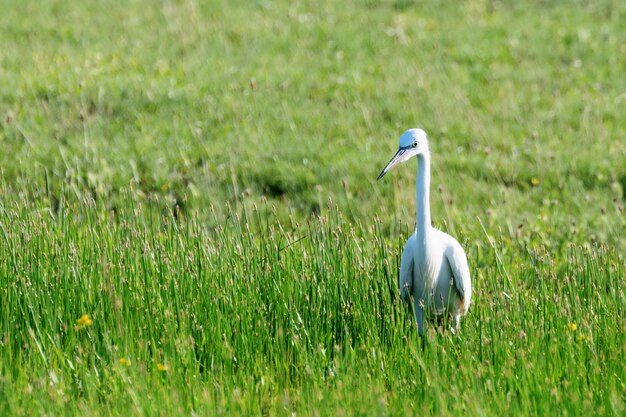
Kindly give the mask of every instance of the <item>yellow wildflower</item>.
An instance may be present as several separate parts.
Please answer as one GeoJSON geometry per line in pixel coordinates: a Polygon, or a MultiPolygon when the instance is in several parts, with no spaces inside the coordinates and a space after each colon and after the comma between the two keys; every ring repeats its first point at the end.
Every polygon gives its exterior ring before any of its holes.
{"type": "Polygon", "coordinates": [[[169,370],[170,369],[168,365],[166,364],[157,363],[157,365],[156,366],[158,371],[165,372],[169,370]]]}
{"type": "Polygon", "coordinates": [[[531,182],[531,185],[535,187],[536,185],[537,187],[540,183],[540,181],[537,177],[533,177],[530,182],[531,182]]]}
{"type": "Polygon", "coordinates": [[[573,332],[575,332],[577,328],[577,325],[575,323],[571,323],[567,325],[568,329],[573,332]]]}
{"type": "Polygon", "coordinates": [[[129,367],[131,364],[130,360],[126,358],[120,358],[119,361],[119,363],[127,367],[129,367]]]}
{"type": "Polygon", "coordinates": [[[91,326],[93,323],[93,321],[89,315],[85,314],[84,315],[80,317],[77,321],[77,323],[80,328],[85,327],[91,326]]]}
{"type": "Polygon", "coordinates": [[[353,307],[352,303],[347,303],[349,304],[344,305],[343,311],[344,309],[344,314],[347,316],[352,316],[353,311],[353,307]]]}

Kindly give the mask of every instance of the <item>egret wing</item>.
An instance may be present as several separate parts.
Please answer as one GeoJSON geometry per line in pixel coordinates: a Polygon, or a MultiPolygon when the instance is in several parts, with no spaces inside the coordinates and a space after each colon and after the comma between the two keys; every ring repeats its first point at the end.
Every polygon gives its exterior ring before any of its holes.
{"type": "Polygon", "coordinates": [[[469,268],[465,252],[461,246],[457,241],[450,237],[451,241],[446,250],[445,255],[450,267],[452,273],[455,286],[465,306],[466,312],[469,307],[471,296],[471,281],[469,268]]]}
{"type": "Polygon", "coordinates": [[[404,248],[401,258],[399,280],[400,295],[402,300],[406,302],[410,301],[410,297],[412,293],[413,281],[414,260],[416,248],[416,237],[414,233],[407,241],[404,248]]]}

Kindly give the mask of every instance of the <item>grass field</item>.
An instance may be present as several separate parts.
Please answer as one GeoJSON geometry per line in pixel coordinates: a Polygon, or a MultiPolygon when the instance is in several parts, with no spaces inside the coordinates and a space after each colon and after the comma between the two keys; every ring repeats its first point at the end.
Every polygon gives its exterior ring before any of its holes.
{"type": "Polygon", "coordinates": [[[617,1],[578,2],[308,1],[14,1],[0,0],[0,251],[0,415],[486,415],[626,415],[626,162],[626,3],[617,1]],[[431,327],[423,341],[417,335],[412,314],[397,298],[398,256],[415,223],[414,162],[401,167],[377,184],[376,177],[396,149],[398,135],[414,125],[429,131],[433,166],[431,199],[434,225],[456,236],[467,251],[476,294],[459,336],[431,327]]]}

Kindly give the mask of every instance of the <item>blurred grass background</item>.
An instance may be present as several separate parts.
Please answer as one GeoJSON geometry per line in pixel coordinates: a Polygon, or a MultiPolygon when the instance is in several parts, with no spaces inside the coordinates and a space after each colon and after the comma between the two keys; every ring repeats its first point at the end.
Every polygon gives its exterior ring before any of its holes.
{"type": "Polygon", "coordinates": [[[414,212],[413,169],[405,168],[388,181],[375,183],[376,175],[395,150],[399,133],[417,125],[429,131],[433,156],[434,220],[462,233],[478,233],[477,216],[513,239],[534,240],[561,247],[567,242],[597,239],[625,248],[624,191],[626,184],[625,96],[626,92],[626,8],[619,2],[545,2],[469,1],[460,3],[395,1],[323,2],[69,1],[5,3],[1,17],[0,60],[1,166],[4,200],[21,191],[57,202],[64,190],[106,201],[112,210],[119,206],[120,190],[132,187],[138,199],[160,197],[161,204],[180,207],[182,213],[203,213],[210,204],[225,218],[228,206],[239,208],[268,196],[283,218],[289,214],[302,218],[321,211],[331,200],[353,219],[369,219],[378,214],[384,222],[411,221],[414,212]]]}

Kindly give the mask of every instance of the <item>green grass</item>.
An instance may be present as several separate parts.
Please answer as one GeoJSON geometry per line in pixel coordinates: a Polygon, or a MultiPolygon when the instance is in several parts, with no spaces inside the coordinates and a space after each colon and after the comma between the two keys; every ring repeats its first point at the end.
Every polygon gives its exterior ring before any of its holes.
{"type": "Polygon", "coordinates": [[[624,415],[626,408],[625,328],[626,174],[626,6],[619,1],[526,3],[417,1],[307,2],[86,1],[0,2],[0,278],[0,415],[434,415],[624,415]],[[417,125],[429,132],[433,159],[432,207],[435,224],[460,239],[468,254],[476,295],[459,337],[431,327],[425,340],[418,340],[411,312],[397,300],[398,255],[414,224],[414,166],[401,168],[377,184],[375,177],[394,152],[400,132],[417,125]]]}
{"type": "Polygon", "coordinates": [[[438,414],[494,414],[503,409],[516,414],[622,414],[624,410],[624,326],[626,298],[623,289],[626,266],[614,251],[597,247],[590,251],[574,248],[562,260],[542,251],[503,255],[506,272],[497,266],[500,251],[469,247],[476,287],[475,303],[459,337],[430,330],[423,351],[410,314],[397,297],[396,271],[399,243],[387,244],[379,224],[348,226],[337,212],[301,225],[277,223],[264,207],[249,214],[268,229],[255,234],[235,219],[212,231],[192,219],[181,224],[171,217],[136,219],[145,209],[136,205],[112,217],[102,207],[86,202],[53,218],[47,211],[32,212],[16,206],[4,219],[1,276],[5,279],[2,308],[4,400],[11,414],[82,412],[124,414],[129,411],[150,414],[283,414],[296,413],[399,414],[418,410],[438,414]],[[94,323],[82,327],[78,318],[88,313],[94,323]]]}

